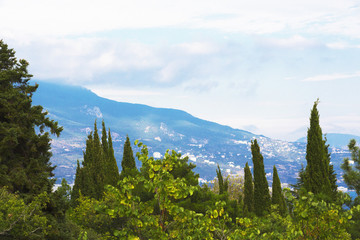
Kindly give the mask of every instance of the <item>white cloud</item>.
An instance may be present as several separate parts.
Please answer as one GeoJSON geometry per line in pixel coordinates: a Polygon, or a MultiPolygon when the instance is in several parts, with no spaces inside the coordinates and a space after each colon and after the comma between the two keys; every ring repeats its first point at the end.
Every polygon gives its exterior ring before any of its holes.
{"type": "MultiPolygon", "coordinates": [[[[356,6],[358,0],[295,0],[253,1],[231,0],[227,1],[205,0],[192,1],[144,0],[123,1],[107,0],[102,1],[90,0],[64,1],[46,0],[0,0],[0,26],[1,38],[17,51],[17,57],[27,59],[30,63],[29,73],[34,74],[34,79],[57,81],[89,87],[101,96],[122,101],[142,103],[154,106],[182,109],[202,118],[239,128],[246,128],[257,133],[278,138],[289,138],[291,131],[305,126],[304,135],[311,105],[303,104],[314,100],[319,96],[322,101],[330,101],[353,103],[358,102],[358,95],[354,92],[360,85],[355,80],[360,74],[357,63],[359,62],[360,8],[356,6]],[[317,89],[317,84],[305,84],[298,79],[305,81],[332,81],[317,89]],[[338,80],[352,79],[352,87],[347,86],[338,80]],[[285,106],[294,101],[300,102],[293,106],[285,106]],[[273,100],[284,104],[272,104],[273,100]]],[[[329,108],[328,113],[344,111],[338,115],[346,116],[345,121],[328,120],[324,128],[359,132],[358,118],[346,114],[354,111],[352,106],[329,108]]]]}
{"type": "Polygon", "coordinates": [[[159,159],[163,156],[159,153],[161,152],[155,152],[154,151],[153,156],[155,159],[159,159]]]}
{"type": "Polygon", "coordinates": [[[112,0],[100,1],[86,1],[82,0],[76,1],[72,1],[66,0],[62,1],[50,0],[20,1],[10,1],[2,1],[0,15],[0,22],[6,23],[0,29],[9,34],[22,34],[30,36],[54,36],[77,35],[102,31],[107,31],[122,28],[141,28],[169,26],[183,22],[186,16],[182,16],[183,11],[174,11],[179,7],[174,4],[170,4],[165,1],[141,1],[137,0],[131,1],[116,1],[112,0]]]}
{"type": "Polygon", "coordinates": [[[319,75],[311,77],[306,78],[301,81],[314,81],[312,82],[321,81],[327,81],[338,80],[355,78],[360,77],[360,72],[354,72],[356,73],[347,74],[339,73],[329,74],[319,75]]]}
{"type": "Polygon", "coordinates": [[[233,54],[245,47],[239,44],[228,45],[223,43],[204,41],[186,41],[179,43],[144,43],[136,41],[92,37],[90,38],[79,38],[67,39],[45,38],[38,41],[32,41],[15,46],[18,56],[27,59],[30,63],[30,72],[39,80],[49,79],[58,80],[72,84],[84,85],[94,89],[96,84],[101,81],[100,85],[118,86],[125,88],[132,86],[170,86],[179,85],[188,90],[199,92],[206,92],[215,88],[222,84],[231,82],[231,89],[237,88],[246,89],[239,79],[240,74],[232,74],[236,72],[240,72],[242,68],[231,66],[237,66],[239,61],[245,62],[247,55],[233,54]]]}
{"type": "Polygon", "coordinates": [[[348,49],[358,49],[360,48],[360,44],[352,44],[343,40],[344,41],[339,41],[331,42],[327,43],[326,46],[331,49],[341,50],[348,49]]]}
{"type": "Polygon", "coordinates": [[[209,42],[186,42],[188,43],[184,43],[177,45],[181,48],[180,49],[189,54],[200,55],[204,55],[211,54],[217,52],[217,47],[213,44],[209,42]]]}
{"type": "Polygon", "coordinates": [[[358,8],[353,8],[343,9],[338,12],[332,12],[329,16],[325,16],[322,20],[317,23],[319,24],[314,24],[310,27],[309,32],[314,33],[326,35],[330,34],[336,36],[336,35],[341,36],[345,36],[353,38],[360,38],[360,34],[357,30],[360,24],[360,18],[358,17],[360,13],[360,8],[356,7],[358,8]]]}
{"type": "Polygon", "coordinates": [[[334,49],[345,49],[349,47],[347,43],[345,42],[330,42],[332,43],[328,43],[325,45],[329,48],[334,49]]]}
{"type": "MultiPolygon", "coordinates": [[[[322,120],[323,132],[324,133],[337,133],[352,134],[360,136],[360,130],[358,126],[360,121],[360,115],[356,112],[350,111],[343,115],[339,114],[333,115],[335,116],[326,117],[322,120]]],[[[330,106],[334,108],[334,105],[330,106]]]]}
{"type": "Polygon", "coordinates": [[[315,2],[308,0],[299,0],[291,1],[283,0],[265,1],[259,0],[251,1],[242,1],[232,0],[224,2],[213,0],[202,0],[194,1],[186,0],[174,2],[165,0],[145,1],[141,0],[125,1],[107,0],[103,1],[87,0],[72,1],[68,0],[59,1],[53,0],[36,0],[32,1],[22,0],[15,1],[11,0],[0,1],[0,30],[5,38],[13,37],[20,39],[49,36],[62,36],[73,35],[78,36],[84,34],[122,29],[136,28],[136,29],[169,27],[190,28],[208,28],[234,32],[257,33],[268,33],[277,32],[287,29],[315,32],[326,32],[330,34],[341,34],[359,37],[358,29],[359,19],[359,9],[356,5],[357,1],[353,0],[345,0],[341,1],[333,0],[319,0],[315,2]]]}
{"type": "Polygon", "coordinates": [[[304,48],[318,46],[319,44],[317,41],[309,39],[307,39],[299,35],[295,35],[289,38],[278,38],[266,39],[261,42],[263,44],[267,46],[273,47],[286,48],[304,48]]]}
{"type": "Polygon", "coordinates": [[[337,188],[338,191],[347,192],[348,192],[348,188],[340,186],[340,187],[337,188]]]}
{"type": "Polygon", "coordinates": [[[164,83],[173,81],[178,73],[181,69],[183,64],[180,62],[172,61],[174,62],[170,62],[161,68],[161,69],[155,77],[154,75],[154,80],[159,82],[164,83]]]}
{"type": "Polygon", "coordinates": [[[25,44],[21,44],[16,48],[17,54],[26,59],[30,62],[30,71],[39,79],[51,79],[62,78],[70,83],[75,81],[79,84],[91,82],[95,76],[106,73],[112,72],[143,71],[161,67],[164,63],[164,59],[162,59],[158,48],[144,43],[112,40],[97,38],[54,39],[45,38],[44,40],[34,41],[25,44]]]}
{"type": "Polygon", "coordinates": [[[132,96],[141,96],[148,97],[159,96],[163,97],[164,93],[151,90],[145,91],[147,90],[126,89],[120,89],[111,85],[100,86],[98,85],[89,85],[85,87],[89,89],[100,96],[105,96],[108,98],[120,101],[122,101],[132,96]]]}

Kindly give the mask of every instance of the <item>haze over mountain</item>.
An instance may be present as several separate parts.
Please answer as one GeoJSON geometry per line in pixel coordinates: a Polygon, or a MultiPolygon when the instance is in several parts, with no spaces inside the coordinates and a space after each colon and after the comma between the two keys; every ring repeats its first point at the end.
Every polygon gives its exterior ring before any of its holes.
{"type": "MultiPolygon", "coordinates": [[[[347,147],[351,139],[355,139],[357,143],[360,143],[360,136],[353,135],[349,134],[329,133],[323,135],[326,137],[327,141],[327,143],[336,148],[348,149],[348,147],[347,147]]],[[[301,137],[303,138],[298,139],[297,142],[301,142],[305,143],[307,142],[307,138],[305,137],[301,137]]]]}
{"type": "MultiPolygon", "coordinates": [[[[297,174],[302,164],[305,164],[305,150],[306,146],[304,142],[289,142],[271,139],[261,135],[256,135],[250,132],[233,128],[197,118],[181,110],[156,108],[144,105],[113,101],[98,96],[85,88],[40,82],[39,88],[33,97],[33,104],[44,106],[52,118],[65,128],[59,139],[53,138],[52,149],[53,154],[52,161],[57,167],[55,171],[57,179],[66,178],[69,182],[73,182],[77,159],[82,160],[82,152],[85,148],[85,141],[88,133],[93,130],[95,119],[100,127],[103,118],[107,128],[110,128],[113,138],[115,154],[119,167],[122,157],[123,145],[127,134],[133,143],[137,138],[148,146],[150,155],[159,159],[167,149],[173,149],[189,157],[189,161],[196,164],[195,171],[199,173],[201,178],[205,180],[212,180],[216,174],[215,169],[218,163],[226,174],[242,174],[246,161],[252,167],[252,161],[250,147],[251,140],[258,139],[264,159],[265,167],[270,185],[272,180],[271,174],[274,163],[277,166],[280,178],[282,183],[295,183],[297,174]]],[[[346,150],[331,147],[333,162],[337,173],[341,175],[340,165],[344,157],[349,155],[346,150]]],[[[133,146],[133,151],[138,152],[137,148],[133,146]]]]}

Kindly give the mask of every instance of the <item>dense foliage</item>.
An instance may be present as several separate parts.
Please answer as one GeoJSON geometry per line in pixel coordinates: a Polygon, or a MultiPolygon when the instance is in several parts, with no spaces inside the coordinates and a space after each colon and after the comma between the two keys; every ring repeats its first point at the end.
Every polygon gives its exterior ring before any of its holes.
{"type": "Polygon", "coordinates": [[[286,205],[281,186],[281,184],[277,171],[276,166],[274,166],[273,169],[273,174],[272,193],[272,204],[277,206],[281,215],[284,215],[286,211],[286,205]]]}
{"type": "Polygon", "coordinates": [[[270,197],[268,184],[264,167],[264,162],[262,154],[260,152],[260,148],[258,144],[256,139],[251,142],[251,148],[253,164],[254,178],[254,210],[257,216],[261,216],[270,210],[270,206],[271,202],[270,197]]]}
{"type": "Polygon", "coordinates": [[[219,193],[220,195],[226,193],[228,189],[228,180],[226,179],[224,180],[219,164],[218,167],[216,170],[218,182],[219,189],[219,193]]]}
{"type": "Polygon", "coordinates": [[[248,212],[253,212],[254,210],[254,193],[253,180],[252,175],[247,162],[244,169],[244,179],[245,177],[244,186],[244,209],[245,213],[248,212]]]}
{"type": "Polygon", "coordinates": [[[323,136],[319,121],[319,113],[317,108],[319,101],[318,99],[314,104],[311,111],[310,122],[310,126],[308,130],[307,137],[307,142],[306,155],[307,165],[304,174],[301,176],[305,178],[301,181],[303,181],[305,189],[315,194],[319,194],[326,197],[330,196],[335,197],[334,194],[336,188],[337,188],[333,168],[330,162],[330,155],[328,152],[328,147],[325,140],[324,141],[323,136]]]}
{"type": "Polygon", "coordinates": [[[86,143],[86,149],[84,152],[84,159],[81,167],[78,161],[77,166],[75,181],[71,198],[72,198],[73,204],[80,195],[88,196],[97,199],[103,198],[104,186],[109,185],[115,186],[119,178],[119,173],[112,145],[111,133],[109,129],[108,138],[106,132],[105,123],[102,121],[102,137],[100,142],[96,121],[95,120],[94,131],[89,134],[86,143]]]}
{"type": "Polygon", "coordinates": [[[350,165],[350,161],[348,158],[344,159],[344,163],[342,164],[342,168],[345,172],[343,176],[344,178],[345,183],[349,186],[350,189],[354,189],[359,197],[360,195],[360,149],[357,145],[356,147],[356,142],[353,138],[353,140],[351,140],[348,146],[351,153],[351,161],[353,162],[354,166],[350,165]]]}
{"type": "Polygon", "coordinates": [[[17,192],[28,201],[31,201],[35,196],[44,192],[51,192],[53,181],[52,179],[54,167],[50,163],[51,152],[50,151],[50,133],[44,130],[48,128],[50,132],[59,136],[62,129],[57,123],[47,117],[47,112],[40,106],[32,106],[32,96],[38,86],[28,84],[32,76],[27,72],[28,62],[25,60],[17,60],[15,56],[15,50],[7,48],[9,47],[0,39],[0,146],[0,187],[7,186],[8,191],[15,193],[17,192]]]}
{"type": "Polygon", "coordinates": [[[65,225],[64,221],[64,211],[66,206],[62,205],[57,193],[52,191],[55,180],[53,173],[55,166],[51,165],[50,159],[51,155],[50,148],[50,134],[59,135],[62,130],[57,123],[47,117],[48,112],[40,106],[32,106],[32,97],[39,85],[29,85],[31,76],[27,70],[28,64],[27,60],[17,60],[14,50],[10,48],[0,39],[0,209],[0,239],[58,239],[64,236],[64,231],[60,228],[65,225]]]}
{"type": "Polygon", "coordinates": [[[74,221],[88,231],[94,231],[100,234],[99,238],[106,239],[148,239],[152,238],[159,239],[352,239],[347,231],[353,213],[359,211],[360,207],[354,207],[350,210],[343,210],[342,205],[350,200],[348,195],[340,195],[336,203],[330,203],[318,199],[311,193],[302,194],[300,198],[295,198],[288,188],[281,195],[282,197],[286,196],[286,204],[290,211],[283,213],[279,212],[279,204],[274,204],[271,209],[260,217],[250,216],[245,216],[243,211],[238,211],[234,214],[231,201],[216,194],[207,194],[207,198],[211,198],[214,200],[202,202],[208,210],[201,212],[182,207],[179,201],[192,197],[197,192],[208,192],[207,187],[192,186],[187,183],[185,178],[174,178],[171,172],[177,167],[179,154],[173,151],[167,151],[162,159],[154,159],[148,156],[148,148],[140,143],[141,152],[137,154],[140,161],[148,166],[147,170],[149,178],[145,177],[140,174],[134,177],[127,177],[120,181],[117,187],[110,186],[106,187],[104,198],[100,201],[86,197],[80,197],[78,206],[72,211],[71,216],[74,221]],[[144,186],[145,191],[153,194],[154,198],[144,201],[138,196],[136,190],[139,185],[144,186]]]}
{"type": "Polygon", "coordinates": [[[130,141],[128,135],[124,144],[123,154],[123,158],[121,163],[122,169],[120,177],[121,177],[122,180],[125,177],[132,176],[136,175],[137,171],[134,155],[132,150],[130,141]]]}
{"type": "MultiPolygon", "coordinates": [[[[356,145],[356,141],[352,138],[348,146],[351,153],[351,160],[345,158],[343,163],[341,167],[344,171],[343,177],[346,184],[348,185],[349,189],[355,190],[357,196],[354,200],[351,206],[355,206],[360,204],[360,148],[356,145]]],[[[355,212],[353,216],[354,222],[351,226],[349,230],[350,233],[360,239],[360,212],[355,212]]]]}

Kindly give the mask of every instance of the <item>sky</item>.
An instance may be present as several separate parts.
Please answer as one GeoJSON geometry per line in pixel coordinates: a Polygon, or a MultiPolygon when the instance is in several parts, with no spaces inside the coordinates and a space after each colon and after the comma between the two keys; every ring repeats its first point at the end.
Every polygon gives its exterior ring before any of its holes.
{"type": "Polygon", "coordinates": [[[159,1],[145,0],[124,1],[120,0],[61,0],[0,0],[0,38],[17,52],[16,57],[30,61],[29,72],[34,75],[33,80],[38,80],[86,87],[100,96],[119,101],[145,104],[150,106],[180,109],[200,118],[274,138],[291,141],[305,136],[309,123],[310,111],[315,101],[319,98],[320,123],[324,133],[343,133],[360,135],[360,11],[360,3],[356,0],[269,0],[228,0],[224,1],[204,0],[159,1]]]}

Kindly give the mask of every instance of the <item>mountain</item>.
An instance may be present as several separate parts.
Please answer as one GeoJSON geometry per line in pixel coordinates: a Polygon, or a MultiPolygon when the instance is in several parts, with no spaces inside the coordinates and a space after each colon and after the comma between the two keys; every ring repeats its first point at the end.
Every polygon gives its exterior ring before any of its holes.
{"type": "MultiPolygon", "coordinates": [[[[327,133],[329,134],[324,134],[324,138],[325,136],[327,140],[327,144],[336,148],[344,149],[348,149],[348,145],[351,139],[355,139],[357,143],[360,143],[360,136],[353,135],[347,134],[331,133],[327,133]]],[[[307,138],[305,137],[303,137],[299,139],[296,141],[299,142],[305,143],[307,142],[307,138]]]]}
{"type": "MultiPolygon", "coordinates": [[[[183,111],[174,109],[156,108],[140,104],[135,104],[115,101],[103,98],[86,89],[78,87],[39,82],[39,87],[33,98],[33,104],[42,106],[48,111],[51,118],[59,122],[65,129],[59,138],[54,138],[52,142],[52,163],[56,165],[55,175],[58,179],[65,178],[71,183],[74,179],[77,159],[82,160],[82,152],[85,148],[85,140],[89,132],[93,130],[93,124],[96,119],[100,128],[102,119],[104,119],[107,127],[111,129],[115,154],[119,167],[122,157],[123,145],[128,134],[132,142],[138,139],[148,146],[150,154],[156,158],[161,157],[167,149],[173,149],[188,157],[197,166],[195,170],[203,180],[212,180],[215,176],[217,163],[227,174],[243,174],[243,168],[247,161],[252,167],[252,161],[250,147],[252,139],[257,139],[264,157],[265,168],[270,185],[272,181],[271,175],[273,166],[275,163],[282,183],[295,183],[297,174],[302,164],[305,164],[305,142],[289,142],[273,139],[260,135],[256,135],[250,132],[233,128],[197,118],[183,111]]],[[[332,148],[332,159],[337,173],[341,174],[340,165],[344,156],[349,156],[347,150],[332,148]]],[[[133,146],[133,151],[138,152],[137,147],[133,146]]]]}

